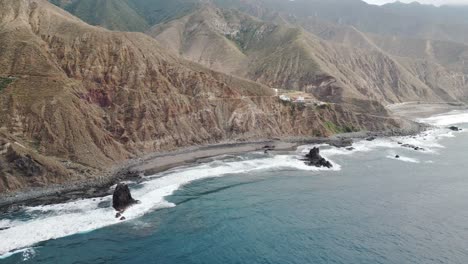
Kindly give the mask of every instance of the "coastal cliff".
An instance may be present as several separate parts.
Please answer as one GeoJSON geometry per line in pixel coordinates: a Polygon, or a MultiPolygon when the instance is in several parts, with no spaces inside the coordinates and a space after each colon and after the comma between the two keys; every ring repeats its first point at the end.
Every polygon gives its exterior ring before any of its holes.
{"type": "Polygon", "coordinates": [[[182,147],[228,141],[242,141],[277,137],[300,136],[327,136],[344,131],[398,129],[406,122],[391,118],[385,112],[374,115],[353,112],[347,106],[330,103],[320,108],[280,101],[269,87],[232,76],[216,72],[179,58],[162,49],[155,40],[141,33],[114,32],[87,24],[44,0],[5,0],[0,3],[0,60],[0,77],[12,80],[0,88],[0,192],[4,193],[31,187],[39,187],[76,181],[83,181],[102,176],[113,166],[125,160],[151,152],[173,150],[182,147]]]}

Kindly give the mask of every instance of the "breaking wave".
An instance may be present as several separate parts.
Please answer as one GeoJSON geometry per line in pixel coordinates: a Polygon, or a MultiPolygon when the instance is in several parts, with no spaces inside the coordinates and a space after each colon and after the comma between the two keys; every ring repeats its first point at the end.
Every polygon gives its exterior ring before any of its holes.
{"type": "MultiPolygon", "coordinates": [[[[115,218],[115,212],[111,206],[111,196],[101,198],[87,199],[58,204],[23,208],[23,213],[28,216],[23,219],[0,219],[0,259],[8,257],[14,254],[22,254],[26,257],[34,257],[34,249],[28,248],[39,242],[94,230],[122,222],[115,218]]],[[[330,170],[308,166],[298,158],[308,152],[312,146],[302,146],[294,153],[287,155],[265,155],[261,153],[253,153],[241,156],[231,156],[226,159],[212,161],[204,164],[175,169],[148,177],[146,181],[131,186],[133,196],[142,202],[130,208],[125,213],[126,221],[138,218],[149,212],[159,209],[176,206],[165,200],[165,197],[171,195],[182,186],[191,182],[202,179],[260,170],[272,170],[291,169],[314,171],[330,170]]],[[[443,146],[439,143],[442,138],[453,137],[455,132],[443,127],[450,125],[462,123],[468,123],[468,112],[452,112],[445,115],[441,115],[419,120],[419,121],[441,127],[427,131],[416,136],[383,138],[379,138],[372,141],[362,140],[353,144],[352,148],[341,148],[327,147],[322,149],[321,154],[333,164],[332,170],[341,170],[340,165],[332,161],[334,156],[349,155],[358,152],[366,152],[378,149],[405,149],[405,143],[423,148],[420,152],[435,155],[443,146]]],[[[417,159],[401,156],[399,160],[406,162],[419,163],[417,159]]],[[[390,154],[389,158],[395,158],[390,154]]]]}

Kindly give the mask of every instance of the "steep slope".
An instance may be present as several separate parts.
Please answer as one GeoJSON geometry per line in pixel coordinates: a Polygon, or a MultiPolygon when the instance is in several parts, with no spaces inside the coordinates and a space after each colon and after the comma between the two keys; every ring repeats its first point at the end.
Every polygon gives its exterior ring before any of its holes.
{"type": "Polygon", "coordinates": [[[123,160],[153,151],[168,150],[185,146],[231,140],[241,140],[298,135],[302,136],[327,135],[336,132],[329,126],[374,130],[399,127],[399,123],[381,113],[382,117],[353,113],[338,104],[320,108],[299,107],[293,104],[281,103],[268,87],[212,71],[169,54],[158,46],[157,42],[143,34],[114,32],[90,26],[44,0],[5,0],[0,2],[0,56],[0,77],[6,80],[0,92],[0,192],[55,183],[68,183],[100,176],[109,168],[123,160]]]}
{"type": "Polygon", "coordinates": [[[165,22],[182,17],[186,15],[196,9],[202,4],[207,2],[207,0],[142,0],[126,0],[129,6],[130,6],[145,18],[149,25],[154,25],[165,22]]]}
{"type": "Polygon", "coordinates": [[[292,1],[278,0],[141,0],[105,0],[111,2],[115,2],[120,8],[99,9],[86,8],[92,6],[94,2],[99,2],[104,0],[93,1],[89,0],[49,0],[62,6],[77,5],[86,7],[82,9],[67,9],[89,23],[105,26],[109,26],[113,29],[125,30],[125,23],[134,23],[126,18],[135,17],[128,14],[138,12],[139,18],[134,21],[143,20],[151,26],[162,23],[185,16],[201,6],[208,3],[220,8],[235,9],[261,19],[266,19],[277,13],[281,14],[287,20],[294,23],[300,23],[311,18],[317,18],[335,24],[352,26],[363,32],[381,35],[418,38],[468,43],[468,8],[464,6],[447,6],[437,7],[430,5],[422,5],[417,3],[405,4],[399,2],[382,6],[368,4],[361,0],[296,0],[292,1]],[[112,13],[119,14],[108,19],[107,15],[112,13]],[[89,12],[79,12],[87,9],[89,12]]]}
{"type": "Polygon", "coordinates": [[[383,5],[381,8],[389,12],[396,13],[410,17],[415,17],[419,19],[429,19],[435,23],[444,24],[448,21],[452,24],[461,24],[468,25],[468,5],[448,5],[436,6],[428,4],[422,4],[418,2],[414,1],[410,3],[404,3],[400,1],[396,1],[396,2],[383,5]]]}
{"type": "Polygon", "coordinates": [[[466,17],[468,17],[468,7],[437,7],[425,5],[396,3],[383,6],[371,5],[359,0],[296,0],[292,1],[276,0],[212,0],[220,6],[239,9],[252,15],[262,17],[268,16],[273,12],[278,12],[294,24],[314,17],[335,24],[353,26],[363,32],[389,36],[414,37],[418,38],[450,41],[468,43],[468,25],[466,17]]]}
{"type": "Polygon", "coordinates": [[[161,45],[175,53],[181,55],[190,60],[207,66],[213,69],[228,73],[232,73],[246,66],[247,57],[236,43],[231,40],[229,36],[234,35],[243,27],[243,23],[253,24],[258,23],[253,18],[239,15],[237,11],[223,11],[206,6],[189,15],[152,28],[148,33],[161,43],[161,45]]]}
{"type": "Polygon", "coordinates": [[[456,101],[461,92],[450,88],[446,91],[438,86],[427,83],[405,67],[397,60],[382,50],[366,35],[353,28],[342,27],[327,23],[307,23],[309,31],[317,34],[321,39],[301,28],[292,26],[279,16],[273,17],[274,23],[264,22],[237,11],[206,7],[189,15],[162,25],[154,26],[149,34],[156,38],[163,46],[188,59],[205,65],[211,68],[238,75],[274,87],[308,92],[325,101],[350,104],[361,111],[376,110],[375,108],[369,109],[365,101],[369,100],[384,104],[406,101],[456,101]]]}
{"type": "Polygon", "coordinates": [[[51,0],[51,2],[67,10],[90,24],[102,26],[111,30],[130,31],[143,31],[149,27],[147,21],[142,17],[132,8],[127,4],[126,0],[69,0],[63,1],[51,0]]]}
{"type": "Polygon", "coordinates": [[[468,92],[468,87],[466,82],[468,70],[466,63],[468,51],[467,46],[461,43],[443,41],[398,37],[389,37],[372,34],[365,34],[350,26],[337,25],[331,24],[315,18],[311,18],[305,21],[302,21],[305,28],[323,39],[331,42],[376,52],[385,53],[401,66],[431,89],[443,101],[466,100],[468,92]]]}

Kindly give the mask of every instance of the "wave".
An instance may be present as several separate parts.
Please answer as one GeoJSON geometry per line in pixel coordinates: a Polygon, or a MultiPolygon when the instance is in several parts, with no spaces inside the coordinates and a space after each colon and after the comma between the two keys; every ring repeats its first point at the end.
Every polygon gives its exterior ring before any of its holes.
{"type": "Polygon", "coordinates": [[[446,126],[459,124],[468,123],[468,112],[466,111],[459,110],[455,110],[448,113],[442,114],[437,115],[426,118],[418,119],[417,121],[429,124],[436,126],[446,126]]]}
{"type": "Polygon", "coordinates": [[[0,260],[3,259],[5,259],[17,254],[22,254],[22,261],[27,261],[32,259],[36,256],[36,252],[34,248],[22,248],[24,249],[15,250],[8,253],[4,254],[0,256],[0,260]]]}
{"type": "Polygon", "coordinates": [[[399,161],[407,162],[412,163],[419,163],[421,162],[417,159],[403,156],[399,156],[399,158],[396,158],[396,155],[388,155],[387,158],[393,159],[399,161]]]}
{"type": "MultiPolygon", "coordinates": [[[[0,231],[0,258],[4,258],[20,252],[26,252],[30,246],[40,242],[80,233],[89,232],[107,226],[120,223],[115,217],[115,212],[111,206],[111,196],[100,198],[79,200],[66,203],[23,208],[23,213],[27,215],[27,220],[0,220],[0,228],[9,228],[0,231]]],[[[126,221],[138,218],[149,212],[159,209],[173,207],[174,204],[167,202],[164,198],[172,194],[182,186],[191,182],[207,178],[219,177],[231,174],[243,173],[260,170],[270,170],[293,169],[311,171],[326,171],[331,169],[311,167],[298,159],[309,151],[313,146],[300,146],[295,154],[287,155],[266,155],[262,153],[255,153],[239,156],[226,156],[219,159],[214,159],[210,162],[189,167],[179,168],[148,177],[146,182],[131,185],[133,196],[142,202],[130,208],[125,213],[126,221]]],[[[403,137],[379,138],[372,141],[362,140],[354,143],[352,149],[328,147],[322,149],[321,155],[332,163],[334,171],[340,170],[341,166],[332,160],[335,155],[348,155],[358,152],[367,152],[381,148],[390,149],[405,148],[403,144],[409,144],[424,148],[420,153],[435,154],[443,147],[439,142],[442,138],[453,137],[454,132],[441,128],[427,131],[417,136],[403,137]]],[[[468,122],[468,112],[452,112],[447,114],[419,120],[432,125],[443,126],[468,122]]],[[[400,157],[400,161],[417,163],[419,160],[409,157],[400,157]]]]}
{"type": "MultiPolygon", "coordinates": [[[[10,256],[12,251],[30,246],[40,242],[80,233],[89,232],[107,226],[120,223],[115,217],[115,212],[111,205],[111,196],[101,198],[85,199],[65,203],[24,208],[23,213],[27,215],[28,220],[1,220],[0,226],[10,228],[0,231],[0,255],[10,256]]],[[[256,158],[249,159],[234,157],[230,160],[221,161],[217,160],[196,166],[174,169],[168,172],[148,177],[148,180],[132,186],[132,195],[142,203],[131,207],[124,213],[126,221],[138,218],[149,212],[159,209],[173,207],[174,204],[167,202],[164,198],[172,194],[182,186],[191,182],[207,178],[220,177],[226,175],[261,170],[279,170],[285,168],[291,168],[299,170],[322,171],[330,169],[312,167],[308,166],[295,155],[262,155],[253,156],[256,158]]],[[[332,162],[334,170],[339,170],[341,166],[332,162]]]]}

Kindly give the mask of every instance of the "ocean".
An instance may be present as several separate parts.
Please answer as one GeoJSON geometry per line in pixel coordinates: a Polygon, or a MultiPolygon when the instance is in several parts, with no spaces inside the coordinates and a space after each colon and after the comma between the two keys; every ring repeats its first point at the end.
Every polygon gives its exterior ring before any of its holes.
{"type": "Polygon", "coordinates": [[[142,202],[125,212],[126,221],[119,221],[110,205],[111,197],[79,200],[62,204],[23,208],[17,212],[1,215],[0,230],[0,263],[166,263],[170,264],[211,263],[408,263],[468,263],[468,112],[455,111],[450,113],[419,120],[437,126],[417,136],[386,138],[379,138],[373,141],[362,140],[354,143],[353,150],[340,149],[320,144],[322,155],[333,163],[333,169],[320,169],[307,166],[298,159],[314,146],[303,146],[294,152],[266,155],[262,152],[212,158],[211,162],[178,168],[149,177],[142,183],[129,182],[133,196],[142,202]],[[464,129],[459,132],[448,130],[449,125],[457,125],[464,129]],[[424,149],[416,151],[403,145],[410,144],[424,149]]]}

